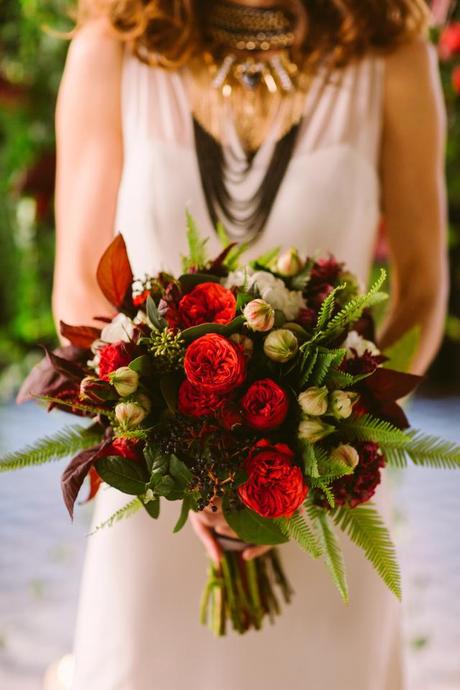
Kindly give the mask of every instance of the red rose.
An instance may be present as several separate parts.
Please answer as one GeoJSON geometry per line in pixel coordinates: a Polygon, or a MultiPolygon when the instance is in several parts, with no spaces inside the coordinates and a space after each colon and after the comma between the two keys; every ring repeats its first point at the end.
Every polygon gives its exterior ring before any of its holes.
{"type": "Polygon", "coordinates": [[[136,460],[140,458],[138,447],[139,449],[139,441],[136,439],[129,439],[120,437],[115,439],[105,447],[99,457],[118,456],[131,460],[136,460]]]}
{"type": "Polygon", "coordinates": [[[272,429],[282,424],[286,417],[288,410],[288,399],[284,390],[276,383],[272,380],[267,378],[255,382],[249,387],[242,400],[243,417],[248,425],[258,430],[267,430],[272,429]]]}
{"type": "Polygon", "coordinates": [[[178,400],[178,407],[181,413],[195,417],[199,417],[211,414],[217,410],[222,403],[222,397],[209,390],[205,390],[201,387],[192,385],[187,379],[181,385],[179,389],[178,400]]]}
{"type": "Polygon", "coordinates": [[[444,60],[448,60],[450,59],[460,52],[460,22],[453,22],[444,28],[440,36],[438,49],[440,57],[444,60]]]}
{"type": "Polygon", "coordinates": [[[179,318],[183,327],[189,327],[205,323],[218,323],[225,324],[231,321],[235,317],[236,311],[236,300],[232,292],[219,284],[212,282],[206,282],[198,285],[194,288],[181,299],[178,306],[179,318]]]}
{"type": "Polygon", "coordinates": [[[211,333],[198,338],[189,345],[185,354],[184,367],[187,378],[192,385],[200,386],[205,390],[212,391],[217,394],[222,394],[227,392],[243,383],[245,376],[246,361],[241,349],[228,339],[220,335],[211,333]]]}
{"type": "Polygon", "coordinates": [[[248,480],[238,488],[239,497],[246,506],[260,515],[269,518],[290,517],[303,502],[307,496],[308,488],[299,467],[293,464],[294,452],[285,444],[279,443],[272,446],[268,440],[263,439],[256,443],[245,462],[245,467],[248,473],[248,480]]]}
{"type": "Polygon", "coordinates": [[[99,350],[99,377],[102,379],[107,381],[110,373],[121,367],[129,365],[133,358],[132,347],[130,343],[126,343],[122,341],[119,341],[112,344],[107,344],[99,350]]]}

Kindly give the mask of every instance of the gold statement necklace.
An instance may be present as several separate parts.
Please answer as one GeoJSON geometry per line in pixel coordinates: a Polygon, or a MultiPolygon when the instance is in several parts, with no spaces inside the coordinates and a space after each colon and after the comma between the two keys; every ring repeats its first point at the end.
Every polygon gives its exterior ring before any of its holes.
{"type": "Polygon", "coordinates": [[[291,60],[290,51],[294,41],[291,18],[281,8],[251,7],[223,0],[212,0],[206,19],[206,36],[210,49],[190,63],[188,86],[193,116],[195,143],[202,185],[212,223],[222,221],[233,238],[239,241],[255,239],[265,225],[293,152],[305,105],[305,95],[311,79],[291,60]],[[256,153],[270,138],[273,142],[273,151],[258,189],[246,199],[234,199],[229,189],[229,180],[244,190],[244,181],[251,172],[256,153]],[[232,149],[230,131],[236,131],[241,150],[237,152],[232,149]]]}

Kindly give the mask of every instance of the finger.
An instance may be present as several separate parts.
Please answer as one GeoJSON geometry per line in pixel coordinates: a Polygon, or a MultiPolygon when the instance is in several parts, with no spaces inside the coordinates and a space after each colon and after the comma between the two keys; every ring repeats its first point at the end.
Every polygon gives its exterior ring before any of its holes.
{"type": "Polygon", "coordinates": [[[191,519],[192,525],[195,532],[204,545],[209,557],[213,560],[216,565],[219,565],[222,557],[222,549],[213,535],[209,527],[208,527],[198,519],[191,519]]]}
{"type": "Polygon", "coordinates": [[[267,553],[272,547],[270,546],[261,545],[259,546],[253,546],[246,548],[243,552],[243,556],[244,560],[251,560],[267,553]]]}

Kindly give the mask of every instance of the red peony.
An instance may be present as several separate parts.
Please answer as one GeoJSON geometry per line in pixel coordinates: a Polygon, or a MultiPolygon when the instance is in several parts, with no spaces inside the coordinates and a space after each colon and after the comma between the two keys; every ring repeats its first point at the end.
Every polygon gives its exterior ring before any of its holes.
{"type": "Polygon", "coordinates": [[[232,292],[219,284],[212,282],[206,282],[198,285],[189,292],[183,296],[179,303],[178,310],[179,317],[182,327],[189,327],[205,323],[219,323],[224,324],[228,323],[235,317],[236,311],[236,300],[232,292]]]}
{"type": "Polygon", "coordinates": [[[209,415],[216,411],[222,404],[222,397],[209,390],[205,390],[201,387],[192,385],[187,379],[181,385],[179,389],[178,400],[178,407],[181,413],[187,415],[195,417],[200,417],[204,415],[209,415]]]}
{"type": "Polygon", "coordinates": [[[121,341],[119,341],[114,343],[106,345],[99,350],[99,377],[102,379],[107,381],[110,373],[121,367],[129,365],[133,358],[132,348],[131,344],[121,341]]]}
{"type": "Polygon", "coordinates": [[[217,418],[225,430],[231,431],[237,427],[240,427],[243,423],[242,415],[238,405],[231,401],[227,401],[218,409],[217,418]]]}
{"type": "Polygon", "coordinates": [[[369,501],[373,496],[381,480],[381,474],[380,470],[385,466],[385,459],[377,443],[370,442],[355,442],[353,444],[359,454],[359,462],[352,475],[347,475],[335,481],[331,486],[335,499],[337,505],[347,505],[353,508],[362,503],[369,501]]]}
{"type": "Polygon", "coordinates": [[[455,55],[460,54],[460,22],[456,21],[451,23],[444,28],[440,35],[438,48],[440,57],[444,60],[448,60],[454,57],[455,55]]]}
{"type": "Polygon", "coordinates": [[[306,498],[308,491],[300,468],[293,463],[294,453],[286,444],[280,443],[273,445],[267,440],[263,439],[257,442],[253,447],[245,463],[245,467],[248,473],[248,480],[238,488],[239,497],[246,506],[260,515],[269,518],[290,517],[306,498]]]}
{"type": "Polygon", "coordinates": [[[286,417],[288,410],[288,399],[284,390],[276,383],[272,379],[266,378],[255,382],[249,387],[242,400],[242,407],[244,419],[248,425],[258,430],[270,430],[282,424],[286,417]]]}
{"type": "Polygon", "coordinates": [[[220,335],[211,333],[198,338],[189,345],[185,354],[184,367],[187,378],[192,385],[201,386],[203,390],[211,391],[217,394],[223,394],[242,384],[245,377],[246,361],[240,347],[236,346],[233,342],[220,335]]]}
{"type": "Polygon", "coordinates": [[[121,437],[117,437],[112,440],[103,450],[98,457],[119,456],[131,460],[136,460],[140,458],[139,449],[139,441],[136,439],[129,439],[121,437]]]}

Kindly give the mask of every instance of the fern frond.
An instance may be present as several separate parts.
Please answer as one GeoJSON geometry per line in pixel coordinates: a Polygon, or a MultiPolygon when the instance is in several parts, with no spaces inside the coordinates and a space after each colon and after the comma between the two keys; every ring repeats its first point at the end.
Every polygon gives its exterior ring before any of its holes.
{"type": "Polygon", "coordinates": [[[396,596],[401,600],[401,590],[400,573],[395,551],[390,535],[379,514],[372,503],[370,503],[353,508],[339,507],[333,515],[334,522],[355,544],[363,550],[366,557],[371,563],[385,583],[396,596]]]}
{"type": "Polygon", "coordinates": [[[384,446],[404,448],[410,443],[413,432],[407,432],[403,431],[387,421],[381,419],[375,418],[370,415],[366,415],[356,419],[352,419],[342,424],[339,430],[346,436],[354,440],[371,441],[378,443],[384,446]]]}
{"type": "Polygon", "coordinates": [[[316,386],[321,386],[325,381],[331,368],[339,365],[343,360],[346,354],[346,349],[334,349],[336,350],[323,351],[319,351],[317,361],[311,375],[310,384],[316,386]]]}
{"type": "MultiPolygon", "coordinates": [[[[413,430],[404,451],[415,465],[449,469],[460,469],[460,445],[440,438],[424,434],[419,431],[413,430]]],[[[383,448],[384,452],[387,454],[388,450],[383,448]]]]}
{"type": "Polygon", "coordinates": [[[303,357],[303,361],[301,362],[299,375],[297,378],[297,384],[299,391],[306,386],[308,382],[318,357],[318,351],[316,348],[312,350],[301,350],[301,356],[303,357]]]}
{"type": "Polygon", "coordinates": [[[195,268],[204,267],[207,262],[207,257],[206,246],[208,239],[201,239],[200,233],[193,217],[187,209],[186,214],[186,219],[187,231],[186,235],[189,249],[189,256],[182,256],[182,264],[184,272],[186,272],[191,268],[195,268]]]}
{"type": "Polygon", "coordinates": [[[90,448],[100,442],[102,437],[102,429],[86,428],[79,426],[65,428],[52,436],[45,437],[30,445],[20,451],[13,452],[5,456],[0,462],[0,473],[43,464],[52,461],[67,457],[85,449],[90,448]]]}
{"type": "Polygon", "coordinates": [[[323,302],[320,309],[318,313],[317,322],[314,331],[313,336],[322,331],[332,318],[335,305],[336,297],[337,293],[345,289],[347,283],[343,283],[332,290],[330,294],[326,298],[323,302]]]}
{"type": "Polygon", "coordinates": [[[106,520],[96,526],[94,530],[88,536],[93,536],[97,532],[107,527],[110,527],[126,518],[131,516],[138,512],[143,506],[141,500],[137,496],[114,513],[106,520]]]}
{"type": "Polygon", "coordinates": [[[385,293],[379,292],[386,279],[386,271],[382,268],[379,276],[370,289],[366,294],[357,296],[349,301],[329,322],[326,328],[321,335],[321,340],[336,337],[349,325],[357,321],[360,317],[365,309],[375,305],[387,298],[385,293]]]}
{"type": "Polygon", "coordinates": [[[344,561],[341,547],[332,527],[330,519],[326,512],[313,505],[309,505],[308,510],[309,515],[317,530],[321,547],[325,557],[325,561],[332,578],[343,600],[347,603],[349,600],[349,594],[344,561]]]}
{"type": "Polygon", "coordinates": [[[104,416],[108,418],[113,417],[113,411],[106,408],[98,407],[91,405],[87,405],[78,401],[64,400],[63,399],[51,396],[39,396],[38,399],[43,402],[73,409],[93,415],[93,416],[100,415],[104,416]]]}
{"type": "Polygon", "coordinates": [[[280,528],[284,535],[290,539],[295,541],[307,552],[314,558],[319,558],[321,554],[321,550],[314,534],[307,522],[304,514],[298,510],[294,514],[291,518],[281,518],[277,520],[280,528]]]}

